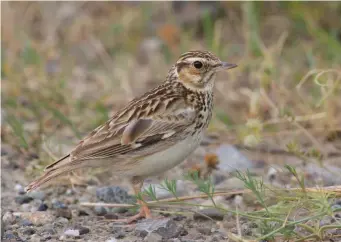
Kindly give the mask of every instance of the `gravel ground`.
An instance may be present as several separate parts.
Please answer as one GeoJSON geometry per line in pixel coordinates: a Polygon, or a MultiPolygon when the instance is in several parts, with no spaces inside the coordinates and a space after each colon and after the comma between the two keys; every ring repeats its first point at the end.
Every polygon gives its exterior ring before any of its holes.
{"type": "MultiPolygon", "coordinates": [[[[251,236],[257,233],[258,225],[241,218],[238,225],[234,216],[230,214],[223,214],[215,209],[183,210],[181,214],[154,211],[155,219],[144,219],[130,225],[116,223],[109,220],[133,215],[135,211],[120,208],[90,207],[79,206],[82,202],[130,203],[134,201],[131,190],[126,183],[113,180],[100,181],[94,182],[94,179],[89,179],[80,186],[53,186],[26,194],[23,190],[28,181],[25,177],[22,162],[23,158],[8,146],[2,146],[2,225],[1,229],[3,241],[226,241],[229,232],[238,234],[238,229],[245,236],[251,236]]],[[[250,160],[233,146],[222,145],[213,151],[218,155],[220,162],[217,170],[212,174],[217,190],[243,189],[243,183],[228,173],[236,169],[248,168],[255,174],[259,174],[268,182],[285,185],[290,182],[290,178],[278,173],[277,167],[258,160],[250,160]]],[[[227,208],[235,208],[237,203],[244,209],[252,208],[254,202],[244,194],[243,196],[221,197],[216,197],[215,202],[227,208]]],[[[181,177],[182,171],[188,169],[207,152],[207,147],[200,147],[186,162],[168,172],[163,177],[176,178],[181,177]]],[[[179,179],[177,183],[178,187],[178,196],[198,194],[194,184],[188,181],[179,179]]],[[[169,193],[155,186],[158,198],[173,197],[169,193]]],[[[338,183],[338,177],[332,178],[321,173],[321,178],[330,183],[338,183]]],[[[162,177],[148,180],[145,185],[159,183],[162,177]]],[[[210,204],[210,201],[203,199],[196,199],[195,202],[205,205],[210,204]]],[[[309,169],[316,175],[317,169],[313,167],[309,169]]]]}

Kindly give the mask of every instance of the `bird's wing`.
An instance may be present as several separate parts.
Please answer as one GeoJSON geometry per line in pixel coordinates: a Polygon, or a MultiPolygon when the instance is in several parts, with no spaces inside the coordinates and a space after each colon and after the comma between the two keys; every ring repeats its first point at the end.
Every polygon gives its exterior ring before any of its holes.
{"type": "MultiPolygon", "coordinates": [[[[96,167],[96,160],[105,159],[109,159],[115,162],[112,158],[125,156],[123,157],[135,160],[140,158],[168,148],[180,140],[185,138],[184,134],[189,125],[193,123],[196,116],[196,110],[188,104],[181,93],[172,92],[168,92],[160,88],[160,93],[155,95],[155,91],[148,95],[148,93],[142,98],[132,101],[126,108],[119,112],[103,125],[97,128],[84,139],[79,144],[70,154],[70,159],[63,160],[59,163],[57,162],[47,167],[46,169],[56,168],[67,165],[79,164],[82,162],[91,160],[92,164],[96,167]]],[[[90,162],[86,162],[88,167],[90,162]]]]}

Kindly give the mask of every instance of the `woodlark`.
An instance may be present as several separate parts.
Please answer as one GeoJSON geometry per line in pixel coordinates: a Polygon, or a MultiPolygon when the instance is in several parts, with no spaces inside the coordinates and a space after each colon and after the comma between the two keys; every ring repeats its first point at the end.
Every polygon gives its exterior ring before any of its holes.
{"type": "MultiPolygon", "coordinates": [[[[129,178],[136,194],[140,192],[143,182],[146,177],[160,173],[174,167],[180,163],[197,148],[203,137],[203,133],[212,117],[213,99],[213,88],[217,72],[233,68],[237,65],[220,61],[214,54],[206,51],[190,51],[183,54],[168,72],[165,82],[140,97],[133,100],[124,108],[119,111],[104,124],[95,129],[87,136],[68,154],[52,164],[46,167],[44,174],[26,187],[26,191],[30,191],[48,182],[54,178],[80,168],[109,166],[114,175],[124,178],[129,178]]],[[[142,217],[151,217],[149,209],[143,201],[138,201],[141,206],[140,213],[125,221],[130,222],[142,217]]]]}

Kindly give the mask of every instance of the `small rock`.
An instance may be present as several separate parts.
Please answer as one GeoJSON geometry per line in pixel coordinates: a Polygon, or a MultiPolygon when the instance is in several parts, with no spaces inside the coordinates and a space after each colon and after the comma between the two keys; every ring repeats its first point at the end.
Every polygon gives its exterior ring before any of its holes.
{"type": "Polygon", "coordinates": [[[33,212],[31,211],[33,207],[31,204],[27,203],[23,204],[20,206],[20,211],[25,212],[33,212]]]}
{"type": "Polygon", "coordinates": [[[227,176],[227,175],[224,171],[224,174],[219,174],[219,172],[214,172],[212,175],[213,181],[215,185],[217,185],[221,183],[225,180],[226,180],[227,176]]]}
{"type": "Polygon", "coordinates": [[[253,163],[237,149],[234,146],[230,145],[223,144],[216,149],[216,153],[218,157],[219,162],[218,166],[217,166],[219,170],[227,172],[230,172],[238,170],[245,170],[253,167],[253,163]]]}
{"type": "MultiPolygon", "coordinates": [[[[45,228],[44,229],[42,233],[42,234],[47,235],[52,235],[56,234],[56,231],[53,227],[53,225],[50,225],[45,228]]],[[[68,223],[68,220],[67,221],[68,223]]]]}
{"type": "Polygon", "coordinates": [[[241,225],[241,230],[243,235],[244,234],[248,236],[252,235],[252,231],[248,223],[245,223],[241,225]]]}
{"type": "Polygon", "coordinates": [[[151,242],[161,242],[162,240],[162,236],[156,233],[151,233],[147,235],[144,239],[144,241],[151,242]]]}
{"type": "Polygon", "coordinates": [[[322,167],[318,165],[313,163],[309,163],[305,168],[305,170],[306,176],[310,177],[316,181],[318,179],[322,180],[324,186],[331,186],[336,185],[341,183],[341,176],[335,174],[340,174],[341,172],[341,168],[336,166],[330,165],[327,164],[322,167]]]}
{"type": "Polygon", "coordinates": [[[182,227],[177,225],[174,221],[169,218],[164,218],[166,219],[160,219],[156,220],[150,219],[146,219],[136,225],[136,230],[141,232],[143,231],[149,234],[154,232],[161,236],[164,239],[168,239],[173,238],[178,236],[182,233],[183,229],[182,227]]]}
{"type": "Polygon", "coordinates": [[[42,191],[33,191],[29,193],[28,196],[34,199],[39,200],[44,200],[46,196],[46,194],[42,191]]]}
{"type": "Polygon", "coordinates": [[[5,239],[1,241],[22,241],[18,235],[18,233],[16,232],[8,231],[7,230],[2,238],[3,239],[5,239]]]}
{"type": "Polygon", "coordinates": [[[70,236],[77,237],[81,235],[86,234],[90,232],[90,229],[86,227],[81,226],[77,226],[72,229],[69,229],[64,232],[64,234],[70,236]]]}
{"type": "Polygon", "coordinates": [[[65,231],[64,234],[64,235],[76,237],[80,236],[80,234],[79,230],[69,229],[65,231]]]}
{"type": "Polygon", "coordinates": [[[45,212],[37,211],[35,212],[28,212],[20,213],[20,215],[19,216],[30,221],[36,226],[40,226],[46,224],[52,223],[55,219],[55,215],[54,217],[51,213],[45,212]]]}
{"type": "Polygon", "coordinates": [[[196,220],[206,220],[210,219],[207,217],[209,217],[215,220],[222,221],[224,217],[224,214],[220,211],[218,209],[212,208],[206,208],[208,209],[203,209],[198,212],[200,213],[196,213],[193,215],[193,219],[196,220]]]}
{"type": "Polygon", "coordinates": [[[78,210],[80,211],[76,210],[78,211],[78,216],[89,216],[89,213],[87,211],[83,210],[78,210]]]}
{"type": "Polygon", "coordinates": [[[118,219],[118,216],[115,214],[107,214],[103,217],[105,217],[105,219],[109,220],[118,219]]]}
{"type": "Polygon", "coordinates": [[[58,217],[54,222],[54,225],[58,227],[64,227],[66,223],[67,225],[69,221],[67,218],[62,217],[58,217]]]}
{"type": "Polygon", "coordinates": [[[71,189],[67,189],[65,193],[65,194],[69,196],[74,194],[74,191],[71,189]]]}
{"type": "Polygon", "coordinates": [[[33,199],[33,198],[27,195],[20,195],[15,197],[15,202],[18,204],[23,204],[31,202],[33,199]]]}
{"type": "Polygon", "coordinates": [[[14,224],[16,220],[16,216],[14,216],[12,212],[5,212],[5,213],[2,218],[3,222],[6,224],[14,224]]]}
{"type": "Polygon", "coordinates": [[[57,200],[53,200],[55,201],[52,201],[52,207],[55,209],[66,209],[67,207],[65,204],[57,200]]]}
{"type": "Polygon", "coordinates": [[[205,227],[198,227],[197,230],[198,232],[204,235],[211,235],[211,226],[207,227],[209,226],[205,227]]]}
{"type": "Polygon", "coordinates": [[[99,206],[96,206],[94,209],[97,216],[105,216],[103,215],[107,214],[107,210],[103,207],[99,206]]]}
{"type": "Polygon", "coordinates": [[[96,188],[96,195],[98,199],[104,202],[109,203],[128,203],[132,201],[132,197],[128,195],[127,191],[118,186],[110,186],[106,187],[96,188]]]}
{"type": "Polygon", "coordinates": [[[31,242],[41,242],[40,236],[37,234],[33,234],[32,236],[31,234],[30,241],[31,242]]]}
{"type": "Polygon", "coordinates": [[[267,177],[270,183],[273,183],[276,179],[277,173],[278,173],[276,169],[274,167],[270,167],[267,174],[267,177]]]}
{"type": "Polygon", "coordinates": [[[70,210],[69,209],[59,208],[60,209],[56,209],[56,217],[63,217],[69,219],[73,218],[72,217],[72,214],[70,210]]]}
{"type": "Polygon", "coordinates": [[[87,192],[91,194],[92,195],[96,195],[96,191],[98,188],[99,187],[95,186],[90,185],[86,187],[87,192]]]}
{"type": "Polygon", "coordinates": [[[16,184],[14,188],[15,191],[19,193],[17,194],[25,194],[25,191],[23,186],[19,184],[16,184]]]}
{"type": "Polygon", "coordinates": [[[125,237],[125,233],[122,231],[118,231],[118,232],[114,234],[115,239],[123,239],[125,237]]]}
{"type": "Polygon", "coordinates": [[[81,226],[77,226],[74,228],[78,230],[80,235],[86,234],[90,232],[90,229],[86,227],[81,226]]]}
{"type": "Polygon", "coordinates": [[[32,222],[26,219],[22,219],[24,220],[21,220],[19,224],[21,225],[19,226],[31,226],[34,224],[32,222]]]}
{"type": "Polygon", "coordinates": [[[37,211],[45,211],[49,208],[48,207],[45,203],[41,203],[37,209],[37,211]]]}
{"type": "Polygon", "coordinates": [[[243,196],[239,195],[236,195],[234,198],[234,203],[240,207],[243,206],[243,196]]]}
{"type": "Polygon", "coordinates": [[[127,208],[117,207],[115,208],[110,208],[109,207],[108,212],[117,214],[118,213],[125,213],[129,210],[127,208]]]}
{"type": "Polygon", "coordinates": [[[222,183],[216,186],[216,190],[233,190],[244,189],[245,187],[244,182],[236,177],[232,177],[228,179],[227,179],[222,183]]]}
{"type": "Polygon", "coordinates": [[[114,238],[109,238],[111,239],[104,241],[107,242],[116,242],[118,241],[114,238]]]}
{"type": "Polygon", "coordinates": [[[23,234],[28,235],[36,234],[34,233],[36,232],[35,229],[32,228],[28,228],[24,230],[23,233],[23,234]]]}

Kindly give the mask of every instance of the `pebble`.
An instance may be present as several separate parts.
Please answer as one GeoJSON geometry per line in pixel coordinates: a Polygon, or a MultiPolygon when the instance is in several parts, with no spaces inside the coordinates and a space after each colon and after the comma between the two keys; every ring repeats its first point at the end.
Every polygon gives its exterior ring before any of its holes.
{"type": "Polygon", "coordinates": [[[81,235],[86,234],[90,232],[90,229],[86,227],[81,226],[77,226],[71,229],[66,230],[64,233],[64,235],[73,236],[73,237],[77,237],[81,235]]]}
{"type": "Polygon", "coordinates": [[[164,218],[166,219],[146,219],[136,225],[136,231],[143,232],[147,233],[145,234],[147,235],[151,233],[156,233],[162,237],[162,239],[166,239],[165,240],[177,237],[183,232],[184,228],[171,219],[169,218],[164,218]]]}
{"type": "Polygon", "coordinates": [[[236,177],[232,177],[226,180],[222,183],[216,186],[216,190],[238,190],[245,189],[245,185],[243,181],[242,181],[236,177]]]}
{"type": "Polygon", "coordinates": [[[193,216],[193,219],[196,220],[209,220],[208,216],[214,220],[222,221],[224,217],[224,212],[223,214],[220,210],[213,208],[207,208],[199,211],[199,213],[195,213],[193,216]]]}
{"type": "Polygon", "coordinates": [[[52,235],[56,234],[56,231],[53,227],[53,225],[51,225],[49,226],[43,230],[42,234],[48,235],[52,235]]]}
{"type": "Polygon", "coordinates": [[[103,217],[105,217],[105,219],[109,220],[118,219],[118,216],[115,214],[107,214],[103,217]]]}
{"type": "Polygon", "coordinates": [[[24,220],[21,220],[19,224],[21,225],[19,226],[31,226],[34,224],[32,222],[26,219],[22,219],[24,220]]]}
{"type": "Polygon", "coordinates": [[[89,213],[87,211],[83,210],[76,210],[78,214],[78,216],[89,216],[89,213]]]}
{"type": "Polygon", "coordinates": [[[330,165],[327,164],[322,167],[316,164],[311,164],[309,163],[305,168],[305,172],[308,177],[310,176],[316,180],[316,179],[320,179],[323,181],[323,185],[326,186],[330,186],[337,185],[341,183],[341,176],[337,175],[341,173],[341,168],[336,166],[330,165]]]}
{"type": "Polygon", "coordinates": [[[46,196],[46,194],[42,191],[33,191],[29,193],[28,196],[34,199],[39,200],[44,200],[46,196]]]}
{"type": "Polygon", "coordinates": [[[252,235],[252,231],[248,223],[245,223],[241,225],[241,230],[243,235],[244,234],[248,236],[252,235]]]}
{"type": "Polygon", "coordinates": [[[25,194],[25,191],[23,186],[19,184],[16,184],[14,188],[15,191],[19,194],[25,194]]]}
{"type": "Polygon", "coordinates": [[[6,224],[14,224],[16,220],[16,216],[11,212],[7,211],[7,213],[6,211],[2,218],[2,221],[6,224]]]}
{"type": "Polygon", "coordinates": [[[70,210],[69,209],[59,208],[57,209],[56,210],[56,217],[63,217],[69,219],[73,218],[72,217],[72,214],[70,210]]]}
{"type": "Polygon", "coordinates": [[[71,189],[67,189],[65,193],[65,194],[69,196],[74,194],[74,191],[71,189]]]}
{"type": "Polygon", "coordinates": [[[109,203],[128,203],[132,201],[132,197],[128,195],[127,191],[118,186],[110,186],[106,187],[96,188],[96,195],[98,199],[104,202],[109,203]]]}
{"type": "Polygon", "coordinates": [[[267,177],[270,183],[273,183],[276,179],[278,171],[274,167],[270,167],[267,173],[267,177]]]}
{"type": "Polygon", "coordinates": [[[211,235],[211,226],[206,226],[208,227],[198,227],[197,230],[198,232],[204,235],[211,235]]]}
{"type": "Polygon", "coordinates": [[[90,229],[86,227],[81,226],[77,226],[74,228],[78,230],[80,235],[86,234],[90,232],[90,229]]]}
{"type": "Polygon", "coordinates": [[[54,225],[58,227],[62,227],[66,224],[68,224],[69,220],[66,218],[62,217],[58,217],[54,222],[54,225]]]}
{"type": "Polygon", "coordinates": [[[162,240],[162,236],[156,233],[151,233],[147,235],[144,239],[144,241],[151,242],[161,242],[162,240]]]}
{"type": "Polygon", "coordinates": [[[244,170],[249,169],[253,167],[253,163],[236,148],[232,145],[222,144],[217,148],[216,153],[218,157],[219,162],[217,166],[219,170],[227,172],[230,172],[238,170],[244,170]]]}
{"type": "Polygon", "coordinates": [[[64,234],[64,235],[76,237],[80,236],[80,234],[79,230],[69,229],[65,231],[64,234]]]}
{"type": "Polygon", "coordinates": [[[33,208],[33,206],[31,204],[25,203],[26,204],[22,204],[20,207],[20,211],[25,212],[34,212],[30,210],[34,209],[33,208]]]}
{"type": "Polygon", "coordinates": [[[54,222],[55,218],[56,217],[52,214],[48,212],[45,212],[37,211],[35,212],[24,212],[19,214],[20,217],[24,219],[26,219],[32,222],[33,225],[38,226],[44,225],[47,224],[54,222]]]}
{"type": "Polygon", "coordinates": [[[27,195],[20,195],[15,197],[15,202],[18,204],[23,204],[31,202],[33,199],[33,198],[27,195]]]}
{"type": "Polygon", "coordinates": [[[116,242],[118,241],[114,238],[110,238],[109,240],[106,240],[106,242],[116,242]]]}
{"type": "Polygon", "coordinates": [[[37,211],[45,211],[49,208],[48,207],[45,203],[41,203],[37,209],[37,211]]]}
{"type": "Polygon", "coordinates": [[[32,236],[31,234],[30,241],[31,242],[41,242],[40,236],[37,234],[33,234],[32,236]]]}
{"type": "Polygon", "coordinates": [[[107,214],[107,210],[103,207],[99,206],[96,206],[94,209],[97,216],[103,216],[107,214]]]}
{"type": "Polygon", "coordinates": [[[24,230],[23,233],[23,234],[27,235],[31,235],[36,233],[35,229],[31,228],[28,228],[24,230]]]}
{"type": "Polygon", "coordinates": [[[2,238],[3,239],[5,239],[2,241],[22,241],[19,237],[17,232],[8,231],[7,230],[2,238]]]}
{"type": "Polygon", "coordinates": [[[53,200],[52,203],[52,207],[55,209],[66,209],[67,207],[65,204],[60,201],[56,200],[53,200]]]}
{"type": "Polygon", "coordinates": [[[115,239],[123,239],[125,237],[125,233],[122,231],[118,231],[118,232],[114,234],[115,239]]]}

